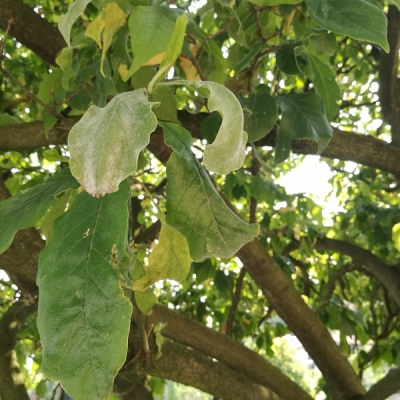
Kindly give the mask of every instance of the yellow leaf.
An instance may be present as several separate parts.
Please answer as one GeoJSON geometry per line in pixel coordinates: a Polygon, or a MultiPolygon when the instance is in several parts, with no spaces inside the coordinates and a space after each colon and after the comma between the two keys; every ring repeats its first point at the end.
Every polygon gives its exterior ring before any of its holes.
{"type": "Polygon", "coordinates": [[[180,57],[180,64],[185,74],[187,80],[196,81],[200,80],[200,77],[196,68],[193,64],[192,61],[186,58],[180,57]]]}
{"type": "Polygon", "coordinates": [[[103,63],[107,51],[110,46],[115,33],[125,22],[127,16],[116,3],[108,3],[106,6],[94,21],[90,24],[86,30],[85,35],[92,38],[102,49],[101,70],[102,75],[104,76],[103,67],[103,63]]]}
{"type": "Polygon", "coordinates": [[[398,223],[394,225],[392,229],[392,239],[394,243],[395,248],[399,251],[400,251],[400,223],[398,223]]]}
{"type": "Polygon", "coordinates": [[[126,65],[124,64],[120,64],[118,68],[118,72],[122,80],[125,80],[125,78],[127,75],[129,71],[126,65]]]}
{"type": "Polygon", "coordinates": [[[165,52],[163,52],[156,55],[149,60],[144,64],[142,65],[146,66],[149,66],[161,64],[162,61],[165,55],[165,52]]]}

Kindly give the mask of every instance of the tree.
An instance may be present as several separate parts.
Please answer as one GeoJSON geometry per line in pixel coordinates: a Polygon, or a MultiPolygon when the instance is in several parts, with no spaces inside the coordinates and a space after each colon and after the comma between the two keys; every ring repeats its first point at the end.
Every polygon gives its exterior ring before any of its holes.
{"type": "Polygon", "coordinates": [[[400,38],[400,2],[371,0],[255,0],[195,2],[149,2],[145,0],[76,0],[68,5],[61,1],[0,0],[1,55],[0,144],[0,266],[8,275],[0,283],[2,316],[0,320],[0,399],[29,399],[28,391],[35,389],[39,398],[63,398],[64,390],[74,399],[132,399],[151,399],[166,379],[198,388],[220,399],[252,399],[309,400],[319,392],[334,400],[382,400],[400,390],[400,337],[399,324],[400,290],[400,215],[398,194],[400,171],[400,102],[398,82],[400,38]],[[331,171],[332,196],[338,203],[333,215],[305,193],[290,194],[277,182],[280,175],[295,168],[306,154],[318,154],[331,171]],[[311,388],[283,363],[273,341],[289,333],[296,336],[322,375],[317,387],[311,388]],[[371,388],[363,379],[364,372],[376,371],[371,388]],[[28,356],[30,373],[24,365],[28,356]]]}

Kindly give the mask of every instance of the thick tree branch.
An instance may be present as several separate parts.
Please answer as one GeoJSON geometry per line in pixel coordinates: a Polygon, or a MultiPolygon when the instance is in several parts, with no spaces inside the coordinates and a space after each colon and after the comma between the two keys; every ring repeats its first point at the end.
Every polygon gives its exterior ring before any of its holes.
{"type": "Polygon", "coordinates": [[[238,373],[219,362],[214,361],[195,350],[188,349],[183,346],[166,340],[161,349],[163,355],[154,363],[147,367],[146,371],[150,374],[161,378],[168,379],[194,387],[211,394],[217,398],[223,400],[230,400],[234,398],[242,400],[283,400],[271,391],[264,387],[255,383],[245,376],[238,373]]]}
{"type": "Polygon", "coordinates": [[[356,264],[365,266],[371,273],[386,289],[396,304],[400,307],[400,269],[396,266],[389,266],[386,264],[370,251],[361,248],[346,241],[324,238],[322,239],[318,239],[314,247],[318,250],[326,251],[329,250],[350,256],[356,264]]]}
{"type": "Polygon", "coordinates": [[[22,44],[34,52],[45,61],[51,64],[55,65],[55,59],[58,53],[66,44],[60,32],[52,25],[38,14],[30,7],[19,0],[0,0],[0,28],[6,31],[9,21],[13,20],[12,23],[10,34],[18,40],[22,44]]]}
{"type": "Polygon", "coordinates": [[[362,400],[384,400],[393,394],[397,393],[400,389],[400,367],[389,370],[391,371],[383,378],[372,386],[366,394],[366,395],[362,397],[362,400]]]}
{"type": "Polygon", "coordinates": [[[400,144],[400,98],[399,94],[400,86],[400,82],[398,79],[398,64],[400,45],[400,12],[395,5],[390,5],[388,11],[388,40],[391,51],[387,54],[381,51],[379,66],[379,96],[383,117],[391,124],[392,138],[392,143],[399,148],[400,144]]]}
{"type": "Polygon", "coordinates": [[[320,370],[332,392],[332,396],[334,400],[355,399],[365,393],[360,381],[347,360],[343,355],[325,327],[312,310],[308,307],[287,277],[260,243],[256,240],[245,245],[238,253],[240,260],[269,301],[286,323],[288,327],[297,337],[320,370]]]}
{"type": "Polygon", "coordinates": [[[155,305],[149,321],[155,324],[159,322],[167,323],[166,327],[162,330],[162,335],[186,345],[194,349],[218,360],[237,372],[245,375],[255,382],[272,390],[284,399],[310,400],[311,398],[304,390],[282,373],[279,369],[268,362],[265,358],[260,356],[232,338],[212,330],[198,322],[159,305],[155,305]]]}
{"type": "Polygon", "coordinates": [[[26,320],[36,309],[36,303],[29,303],[27,300],[21,299],[10,307],[0,320],[0,397],[5,400],[30,400],[26,390],[23,377],[21,373],[14,348],[17,340],[17,334],[26,320]]]}

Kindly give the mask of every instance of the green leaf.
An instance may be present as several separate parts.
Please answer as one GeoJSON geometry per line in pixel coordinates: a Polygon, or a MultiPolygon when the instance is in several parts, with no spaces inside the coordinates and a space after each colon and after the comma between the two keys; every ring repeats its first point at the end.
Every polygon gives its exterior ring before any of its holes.
{"type": "Polygon", "coordinates": [[[47,390],[46,380],[42,380],[37,384],[36,389],[36,396],[39,398],[45,398],[47,390]]]}
{"type": "Polygon", "coordinates": [[[278,164],[283,162],[289,157],[291,148],[292,146],[292,138],[288,135],[283,132],[280,128],[278,128],[277,133],[276,144],[274,158],[274,164],[278,164]]]}
{"type": "Polygon", "coordinates": [[[162,123],[166,144],[172,147],[174,151],[167,164],[167,174],[168,178],[166,207],[168,212],[166,222],[184,235],[189,243],[191,257],[197,262],[213,256],[229,258],[234,254],[246,243],[252,240],[258,233],[258,224],[247,224],[229,209],[216,190],[207,173],[191,151],[191,136],[185,129],[177,125],[169,123],[162,123]]]}
{"type": "Polygon", "coordinates": [[[57,201],[55,196],[70,188],[75,188],[80,187],[68,169],[63,169],[50,178],[45,182],[30,189],[18,193],[14,196],[0,202],[0,253],[4,252],[11,244],[16,232],[21,229],[29,228],[35,226],[53,204],[57,201]]]}
{"type": "Polygon", "coordinates": [[[249,0],[251,3],[259,5],[268,6],[273,6],[285,4],[298,4],[304,1],[302,0],[249,0]]]}
{"type": "Polygon", "coordinates": [[[165,55],[160,65],[159,69],[157,73],[149,85],[149,92],[151,93],[155,83],[165,77],[170,68],[174,65],[182,50],[184,39],[186,32],[186,27],[188,22],[188,18],[185,13],[177,18],[172,37],[171,36],[170,43],[169,41],[165,55]]]}
{"type": "Polygon", "coordinates": [[[104,109],[96,106],[91,106],[79,122],[71,129],[68,140],[70,155],[70,165],[72,173],[85,189],[88,192],[94,196],[98,196],[117,191],[120,182],[136,171],[138,157],[141,150],[146,147],[150,139],[150,135],[156,128],[157,120],[151,108],[158,103],[149,102],[144,89],[139,89],[134,91],[122,93],[114,97],[104,109]]]}
{"type": "Polygon", "coordinates": [[[100,70],[103,76],[105,76],[103,69],[103,64],[107,51],[111,44],[114,35],[120,27],[124,25],[127,16],[116,3],[108,3],[92,23],[86,28],[85,36],[91,37],[98,45],[102,49],[101,66],[100,70]]]}
{"type": "Polygon", "coordinates": [[[189,272],[191,264],[191,260],[188,243],[185,237],[178,231],[164,221],[162,221],[162,225],[160,233],[159,242],[155,247],[150,254],[148,264],[144,269],[146,275],[133,284],[133,290],[145,291],[150,286],[154,283],[160,280],[169,279],[179,282],[183,281],[187,276],[189,272]]]}
{"type": "Polygon", "coordinates": [[[55,148],[54,148],[44,151],[43,156],[47,161],[54,162],[58,161],[61,162],[69,162],[69,160],[68,158],[61,155],[58,152],[55,148]]]}
{"type": "Polygon", "coordinates": [[[126,78],[127,79],[143,65],[150,61],[154,57],[166,52],[167,48],[173,34],[175,25],[175,20],[172,13],[168,7],[138,6],[133,11],[129,19],[129,27],[131,38],[132,48],[134,55],[133,63],[126,78]]]}
{"type": "Polygon", "coordinates": [[[240,96],[239,98],[241,105],[242,103],[244,118],[244,127],[248,135],[248,141],[253,142],[259,140],[267,135],[273,128],[278,118],[278,107],[273,97],[266,93],[255,93],[247,96],[240,96]]]}
{"type": "Polygon", "coordinates": [[[400,12],[400,0],[389,0],[388,3],[391,4],[395,5],[399,10],[400,12]]]}
{"type": "Polygon", "coordinates": [[[115,376],[125,361],[132,308],[130,300],[125,296],[118,277],[117,263],[126,256],[126,237],[128,226],[128,199],[130,195],[129,183],[124,181],[118,192],[97,199],[84,192],[77,195],[70,209],[55,222],[53,239],[40,254],[39,263],[39,272],[37,281],[40,292],[38,319],[38,327],[43,347],[42,371],[48,378],[60,381],[63,387],[75,400],[105,400],[110,396],[115,376]]]}
{"type": "Polygon", "coordinates": [[[365,0],[353,0],[349,1],[337,0],[305,0],[311,17],[325,29],[357,39],[366,41],[380,45],[386,52],[389,52],[389,45],[387,41],[387,19],[382,10],[370,2],[365,0]]]}
{"type": "Polygon", "coordinates": [[[247,133],[243,130],[244,124],[244,118],[242,109],[239,101],[233,93],[223,85],[213,82],[197,82],[177,81],[178,84],[186,84],[193,90],[198,90],[203,96],[208,98],[208,108],[210,112],[217,111],[222,116],[223,120],[217,135],[213,143],[207,145],[204,153],[203,160],[204,166],[209,170],[221,174],[227,174],[242,167],[246,154],[247,133]]]}
{"type": "Polygon", "coordinates": [[[77,0],[69,4],[67,13],[65,15],[61,16],[58,25],[59,30],[63,36],[68,46],[70,46],[70,34],[72,27],[74,23],[84,11],[86,7],[92,0],[77,0]]]}
{"type": "Polygon", "coordinates": [[[280,70],[287,74],[301,74],[300,68],[299,68],[297,60],[297,56],[295,50],[298,47],[302,44],[294,41],[283,45],[278,49],[276,56],[276,61],[278,66],[280,70]]]}
{"type": "Polygon", "coordinates": [[[9,125],[18,124],[22,122],[19,118],[11,115],[7,113],[0,113],[0,126],[3,125],[9,125]]]}
{"type": "Polygon", "coordinates": [[[154,293],[152,289],[149,288],[143,292],[141,291],[136,291],[135,294],[135,301],[141,312],[147,315],[150,315],[153,307],[154,305],[157,301],[157,297],[154,293]]]}
{"type": "Polygon", "coordinates": [[[172,122],[179,123],[174,89],[171,87],[159,87],[151,96],[151,101],[155,102],[160,103],[160,106],[154,109],[154,113],[159,121],[160,120],[172,122]]]}
{"type": "Polygon", "coordinates": [[[340,98],[340,90],[336,80],[336,75],[334,71],[319,58],[311,54],[308,54],[308,59],[312,75],[313,75],[311,79],[316,92],[322,99],[324,103],[328,119],[331,120],[335,117],[339,109],[338,101],[340,98]]]}
{"type": "Polygon", "coordinates": [[[282,116],[280,126],[283,134],[295,139],[310,139],[315,140],[318,144],[318,153],[322,152],[328,144],[332,137],[333,131],[327,119],[323,103],[320,97],[315,93],[303,93],[301,94],[290,94],[278,96],[277,100],[282,110],[282,116]]]}

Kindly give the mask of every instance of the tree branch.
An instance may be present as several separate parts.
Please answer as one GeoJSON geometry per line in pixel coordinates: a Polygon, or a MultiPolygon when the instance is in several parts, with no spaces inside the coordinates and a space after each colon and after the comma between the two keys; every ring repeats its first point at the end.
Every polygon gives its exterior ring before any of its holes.
{"type": "Polygon", "coordinates": [[[329,250],[350,256],[354,262],[360,265],[364,265],[371,273],[386,289],[396,304],[400,307],[400,269],[396,266],[389,266],[386,264],[371,252],[348,242],[334,239],[322,238],[324,239],[318,239],[314,247],[318,250],[328,251],[329,250]]]}
{"type": "Polygon", "coordinates": [[[0,397],[5,400],[30,400],[25,387],[24,382],[17,359],[16,353],[14,348],[17,340],[17,334],[26,320],[32,313],[36,311],[37,304],[21,299],[10,307],[0,320],[0,397]]]}
{"type": "Polygon", "coordinates": [[[360,381],[347,360],[343,355],[325,327],[312,310],[308,307],[294,287],[268,253],[258,241],[254,240],[246,245],[237,253],[244,266],[272,305],[287,324],[288,328],[295,334],[320,370],[332,392],[332,398],[337,399],[350,399],[355,398],[366,393],[360,381]]]}
{"type": "Polygon", "coordinates": [[[170,341],[166,341],[161,348],[162,354],[156,361],[146,368],[147,373],[161,378],[168,379],[194,387],[211,394],[217,398],[223,400],[230,400],[233,398],[244,400],[284,400],[268,389],[255,383],[250,379],[231,369],[219,362],[214,361],[195,350],[188,349],[183,346],[170,341]]]}
{"type": "Polygon", "coordinates": [[[60,32],[52,25],[38,14],[30,7],[19,0],[0,0],[0,28],[5,31],[10,20],[12,20],[10,34],[18,40],[23,45],[30,49],[46,62],[55,65],[55,59],[58,53],[66,44],[60,32]]]}
{"type": "Polygon", "coordinates": [[[284,399],[311,400],[311,397],[300,387],[283,374],[279,369],[271,364],[265,359],[232,338],[208,328],[202,324],[160,305],[155,305],[152,313],[149,318],[149,322],[155,324],[160,322],[167,323],[161,333],[164,336],[191,347],[194,349],[218,360],[234,370],[245,375],[257,383],[272,390],[284,399]]]}
{"type": "Polygon", "coordinates": [[[383,400],[387,399],[391,395],[397,393],[400,389],[400,367],[389,370],[391,371],[383,378],[372,386],[366,394],[366,395],[362,397],[362,400],[383,400]]]}

